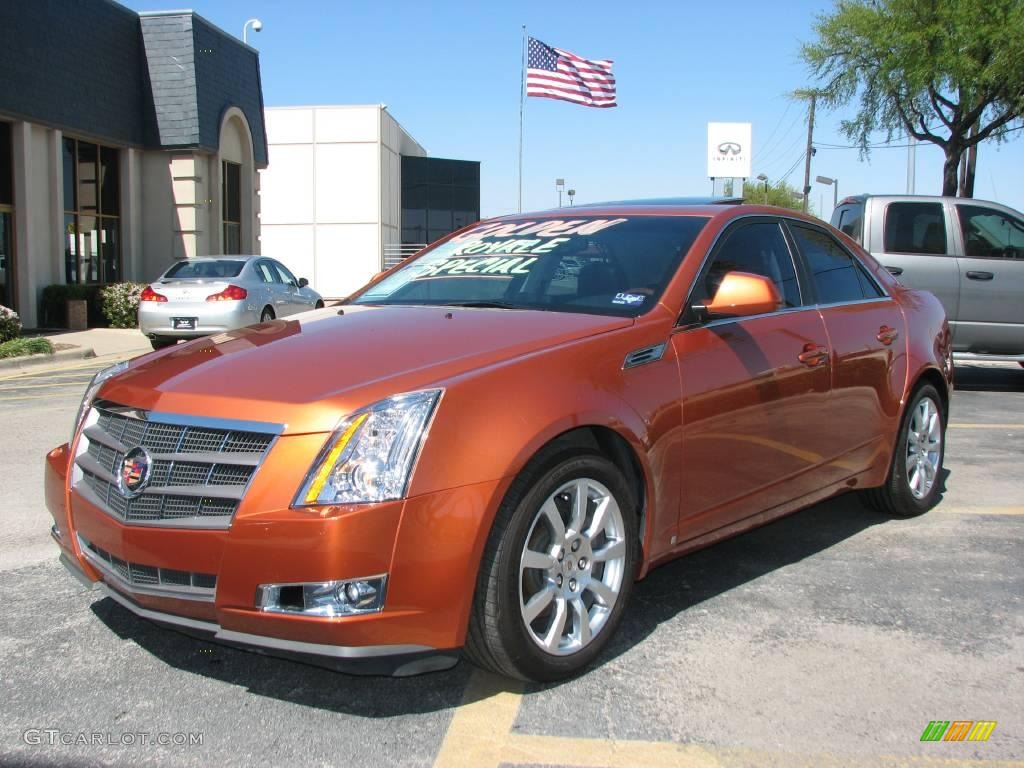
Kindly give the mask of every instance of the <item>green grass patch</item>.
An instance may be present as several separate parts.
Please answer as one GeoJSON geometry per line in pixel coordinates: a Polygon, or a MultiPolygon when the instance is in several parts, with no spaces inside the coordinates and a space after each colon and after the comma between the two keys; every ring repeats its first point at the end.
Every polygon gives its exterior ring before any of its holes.
{"type": "Polygon", "coordinates": [[[0,358],[8,358],[25,356],[35,354],[53,354],[54,350],[52,344],[48,339],[39,337],[33,338],[18,338],[0,344],[0,358]]]}

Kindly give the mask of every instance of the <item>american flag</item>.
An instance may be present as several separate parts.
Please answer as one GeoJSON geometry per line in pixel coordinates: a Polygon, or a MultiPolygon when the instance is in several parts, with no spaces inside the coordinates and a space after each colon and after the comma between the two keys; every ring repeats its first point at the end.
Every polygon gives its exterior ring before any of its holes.
{"type": "Polygon", "coordinates": [[[527,96],[543,97],[564,100],[592,107],[616,107],[616,89],[611,60],[587,60],[567,51],[549,46],[531,36],[528,41],[527,76],[527,96]]]}

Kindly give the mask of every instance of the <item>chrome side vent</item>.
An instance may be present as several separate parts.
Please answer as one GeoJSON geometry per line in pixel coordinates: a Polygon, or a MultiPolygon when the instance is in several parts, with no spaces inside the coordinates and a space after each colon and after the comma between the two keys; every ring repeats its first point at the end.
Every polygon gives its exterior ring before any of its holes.
{"type": "Polygon", "coordinates": [[[633,351],[627,354],[622,367],[624,370],[660,360],[664,353],[667,343],[662,343],[641,348],[633,351]]]}

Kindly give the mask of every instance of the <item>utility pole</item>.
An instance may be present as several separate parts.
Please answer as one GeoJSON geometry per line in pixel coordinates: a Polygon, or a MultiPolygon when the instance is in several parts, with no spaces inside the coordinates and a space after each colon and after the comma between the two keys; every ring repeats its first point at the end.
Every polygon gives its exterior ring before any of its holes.
{"type": "Polygon", "coordinates": [[[811,166],[811,160],[813,152],[813,134],[816,100],[816,91],[809,91],[798,94],[809,98],[808,129],[805,156],[805,163],[803,210],[806,214],[809,204],[809,195],[811,188],[810,182],[811,166]]]}
{"type": "Polygon", "coordinates": [[[916,158],[916,139],[908,133],[908,160],[907,173],[906,194],[915,194],[916,158]]]}

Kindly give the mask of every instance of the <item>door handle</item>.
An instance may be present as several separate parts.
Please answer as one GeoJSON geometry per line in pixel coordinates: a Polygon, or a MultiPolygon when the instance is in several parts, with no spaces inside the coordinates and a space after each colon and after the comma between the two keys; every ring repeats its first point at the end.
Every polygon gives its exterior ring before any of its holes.
{"type": "Polygon", "coordinates": [[[984,281],[992,280],[994,277],[994,273],[985,271],[967,271],[965,274],[968,279],[984,281]]]}
{"type": "Polygon", "coordinates": [[[876,337],[879,341],[885,345],[889,345],[898,338],[899,334],[898,330],[883,324],[880,329],[876,337]]]}
{"type": "Polygon", "coordinates": [[[804,351],[799,354],[798,358],[801,363],[809,367],[816,367],[824,363],[828,358],[828,350],[824,348],[809,343],[804,347],[804,351]]]}
{"type": "Polygon", "coordinates": [[[895,276],[898,276],[902,274],[904,270],[900,267],[890,266],[885,266],[885,269],[895,276]]]}

